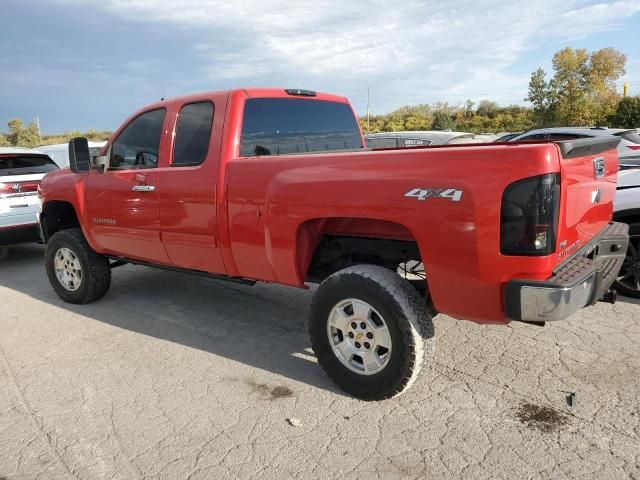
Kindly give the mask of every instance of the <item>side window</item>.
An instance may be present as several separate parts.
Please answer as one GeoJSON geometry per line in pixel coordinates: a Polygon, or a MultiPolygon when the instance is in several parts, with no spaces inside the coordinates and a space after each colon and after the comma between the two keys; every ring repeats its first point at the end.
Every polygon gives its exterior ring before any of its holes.
{"type": "Polygon", "coordinates": [[[368,148],[394,148],[398,147],[398,142],[396,138],[386,137],[375,137],[373,138],[366,138],[366,144],[368,148]]]}
{"type": "Polygon", "coordinates": [[[523,137],[518,140],[519,141],[536,141],[543,140],[547,139],[548,135],[549,134],[543,133],[539,133],[541,134],[534,134],[523,137]]]}
{"type": "Polygon", "coordinates": [[[111,147],[110,169],[128,169],[151,168],[157,167],[160,143],[162,131],[166,110],[162,108],[143,113],[134,119],[120,134],[111,147]]]}
{"type": "Polygon", "coordinates": [[[188,104],[182,107],[178,116],[175,132],[174,151],[172,164],[176,166],[199,165],[204,161],[207,155],[210,141],[214,111],[214,106],[210,101],[201,102],[188,104]]]}
{"type": "Polygon", "coordinates": [[[582,138],[586,138],[586,136],[585,135],[566,133],[552,133],[550,134],[549,135],[549,139],[553,141],[568,140],[572,140],[582,138]]]}

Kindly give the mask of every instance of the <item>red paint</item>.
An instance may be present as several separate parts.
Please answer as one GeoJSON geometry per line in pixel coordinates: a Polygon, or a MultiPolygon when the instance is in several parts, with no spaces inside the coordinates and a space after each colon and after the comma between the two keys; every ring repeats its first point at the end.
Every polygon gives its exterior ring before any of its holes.
{"type": "MultiPolygon", "coordinates": [[[[611,219],[617,172],[617,151],[605,152],[606,176],[594,181],[592,156],[562,161],[558,147],[554,143],[476,144],[388,150],[238,158],[243,108],[247,97],[290,97],[281,89],[253,89],[199,94],[156,103],[132,115],[112,137],[112,142],[130,121],[142,112],[162,107],[167,109],[158,168],[114,172],[77,174],[64,170],[48,174],[42,184],[44,201],[58,200],[70,202],[75,208],[88,241],[96,251],[146,261],[303,287],[306,269],[320,236],[327,233],[418,241],[434,303],[439,312],[483,323],[507,322],[503,313],[502,285],[512,278],[547,279],[560,260],[558,251],[546,257],[501,256],[499,243],[501,194],[515,180],[546,173],[561,172],[561,202],[557,244],[589,241],[611,219]],[[210,99],[215,105],[213,132],[206,161],[197,167],[172,167],[173,135],[177,113],[184,104],[210,99]],[[420,201],[403,195],[414,188],[455,188],[465,192],[458,203],[442,197],[420,201]],[[155,185],[154,193],[131,192],[132,185],[155,185]],[[597,185],[602,190],[601,203],[593,207],[590,195],[597,185]],[[98,220],[115,219],[115,225],[98,220]]],[[[345,98],[320,93],[315,99],[349,103],[345,98]]]]}

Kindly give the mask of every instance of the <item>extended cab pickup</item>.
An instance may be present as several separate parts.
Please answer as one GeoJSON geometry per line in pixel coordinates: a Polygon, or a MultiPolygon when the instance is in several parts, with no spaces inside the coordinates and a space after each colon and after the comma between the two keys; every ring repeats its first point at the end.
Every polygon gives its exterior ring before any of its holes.
{"type": "Polygon", "coordinates": [[[70,168],[47,175],[41,185],[41,232],[47,245],[45,263],[50,282],[62,300],[85,304],[103,297],[110,287],[112,267],[131,262],[243,282],[273,282],[304,288],[307,283],[320,283],[311,302],[309,325],[310,341],[320,365],[343,389],[363,399],[384,399],[405,391],[413,382],[433,349],[433,315],[438,312],[480,323],[539,322],[559,320],[603,298],[613,300],[616,294],[609,290],[622,263],[627,246],[627,225],[611,222],[618,167],[615,138],[515,144],[484,144],[366,150],[355,114],[346,98],[303,90],[245,89],[201,94],[158,102],[135,113],[117,130],[94,165],[90,165],[86,141],[77,138],[70,142],[70,168]]]}

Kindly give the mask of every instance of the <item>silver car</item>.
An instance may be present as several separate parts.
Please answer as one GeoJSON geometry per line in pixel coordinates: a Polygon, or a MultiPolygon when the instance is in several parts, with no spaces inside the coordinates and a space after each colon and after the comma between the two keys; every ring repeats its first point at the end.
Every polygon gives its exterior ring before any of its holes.
{"type": "Polygon", "coordinates": [[[548,140],[552,141],[569,140],[610,135],[620,137],[621,141],[618,147],[619,165],[621,170],[640,167],[640,135],[636,129],[620,129],[601,127],[555,127],[528,131],[509,140],[510,142],[531,141],[541,141],[548,140]]]}
{"type": "Polygon", "coordinates": [[[467,143],[478,143],[491,142],[496,137],[492,135],[481,135],[465,132],[441,131],[397,131],[393,132],[386,132],[365,134],[366,147],[371,148],[400,148],[407,147],[437,145],[467,143]]]}

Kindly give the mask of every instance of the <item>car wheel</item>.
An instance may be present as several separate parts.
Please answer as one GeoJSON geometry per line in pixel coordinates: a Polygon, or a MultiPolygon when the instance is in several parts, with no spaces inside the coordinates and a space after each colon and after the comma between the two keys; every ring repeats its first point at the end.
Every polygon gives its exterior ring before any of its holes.
{"type": "Polygon", "coordinates": [[[0,261],[1,261],[7,258],[9,253],[9,248],[7,247],[0,247],[0,261]]]}
{"type": "Polygon", "coordinates": [[[45,250],[45,266],[50,283],[60,298],[69,303],[84,304],[93,302],[103,297],[109,289],[111,280],[111,270],[107,258],[94,252],[89,245],[80,229],[75,228],[57,232],[50,239],[45,250]]]}
{"type": "Polygon", "coordinates": [[[434,343],[433,323],[425,301],[411,284],[403,279],[394,271],[375,265],[358,265],[336,272],[321,283],[312,300],[308,327],[311,344],[320,365],[341,388],[355,397],[365,400],[380,400],[396,396],[404,392],[414,383],[426,359],[430,359],[433,353],[434,343]]]}
{"type": "Polygon", "coordinates": [[[626,255],[622,267],[614,284],[614,288],[619,293],[626,296],[636,298],[640,298],[640,223],[634,223],[629,225],[629,243],[626,255]]]}

